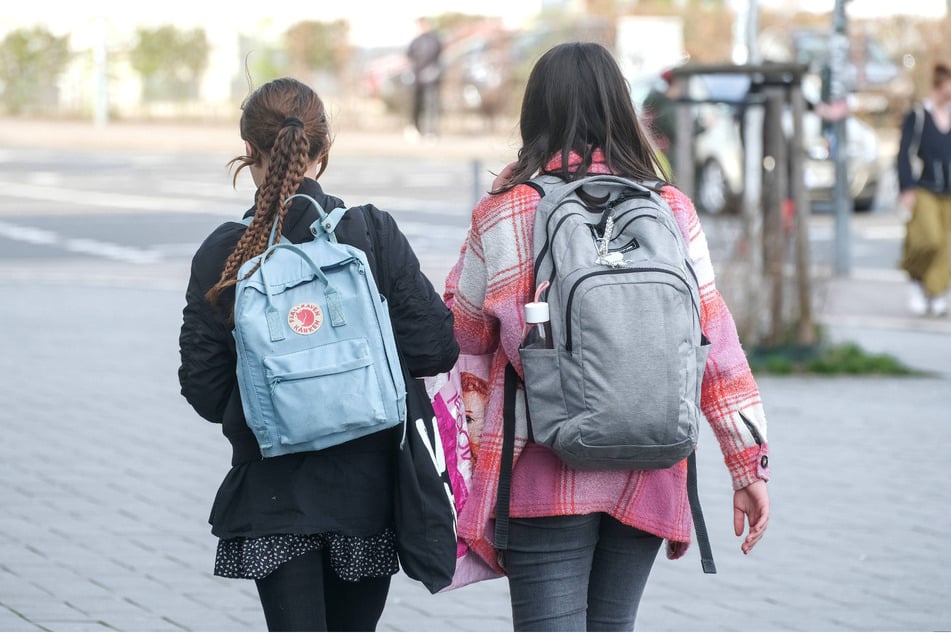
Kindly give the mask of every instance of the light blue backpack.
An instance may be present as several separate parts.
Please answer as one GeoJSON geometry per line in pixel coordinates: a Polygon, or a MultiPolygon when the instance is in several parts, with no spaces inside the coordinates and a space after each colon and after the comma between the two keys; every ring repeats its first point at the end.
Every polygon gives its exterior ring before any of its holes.
{"type": "MultiPolygon", "coordinates": [[[[296,194],[311,201],[320,216],[310,227],[315,240],[295,245],[284,239],[242,265],[238,272],[233,329],[237,351],[237,375],[245,418],[266,458],[294,452],[318,450],[404,423],[405,415],[405,387],[387,306],[375,283],[363,250],[337,242],[333,232],[347,210],[339,207],[327,214],[311,196],[296,194]]],[[[269,243],[273,243],[276,222],[269,243]]]]}

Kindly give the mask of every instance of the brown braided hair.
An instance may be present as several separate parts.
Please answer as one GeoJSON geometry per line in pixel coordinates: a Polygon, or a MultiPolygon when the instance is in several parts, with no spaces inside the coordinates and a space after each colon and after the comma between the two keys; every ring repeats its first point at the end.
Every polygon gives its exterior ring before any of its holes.
{"type": "Polygon", "coordinates": [[[319,178],[327,167],[331,137],[323,102],[311,88],[294,79],[285,77],[268,82],[254,91],[243,103],[240,124],[241,137],[251,148],[249,154],[236,157],[228,163],[229,169],[237,165],[233,179],[235,185],[241,169],[266,163],[266,172],[255,196],[255,209],[252,221],[227,259],[219,280],[205,295],[209,302],[216,305],[222,292],[237,283],[237,272],[244,262],[264,252],[268,247],[268,237],[276,218],[275,243],[279,242],[288,205],[283,202],[298,190],[306,175],[307,167],[320,158],[319,178]]]}

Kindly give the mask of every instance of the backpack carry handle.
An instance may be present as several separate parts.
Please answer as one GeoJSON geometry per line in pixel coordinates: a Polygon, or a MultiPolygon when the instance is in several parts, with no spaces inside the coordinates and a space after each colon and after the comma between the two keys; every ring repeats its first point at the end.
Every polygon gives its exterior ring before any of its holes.
{"type": "MultiPolygon", "coordinates": [[[[333,290],[329,280],[323,271],[304,250],[297,245],[290,243],[278,243],[269,247],[262,255],[262,261],[260,266],[262,282],[266,289],[269,289],[265,274],[265,265],[270,254],[278,249],[285,249],[293,251],[307,263],[318,278],[324,283],[329,291],[333,290]]],[[[270,291],[267,290],[268,297],[271,297],[270,291]]]]}
{"type": "Polygon", "coordinates": [[[271,246],[261,255],[262,259],[259,268],[262,284],[264,288],[266,306],[265,310],[267,318],[269,333],[272,341],[280,341],[284,339],[284,325],[277,316],[277,312],[273,305],[273,295],[266,278],[266,265],[269,255],[279,249],[291,250],[307,263],[315,275],[326,287],[325,295],[331,324],[335,327],[345,325],[346,320],[339,294],[332,285],[324,272],[305,251],[295,244],[282,242],[271,246]]]}
{"type": "Polygon", "coordinates": [[[625,185],[630,185],[637,189],[650,190],[646,185],[628,178],[612,174],[592,174],[582,178],[567,182],[549,185],[550,193],[557,189],[560,199],[577,190],[587,186],[608,185],[619,185],[623,180],[625,185]]]}
{"type": "Polygon", "coordinates": [[[284,204],[295,198],[303,198],[309,201],[314,206],[318,213],[319,219],[312,224],[310,228],[312,234],[316,237],[319,235],[318,230],[323,233],[325,238],[330,241],[335,243],[337,242],[334,232],[336,227],[347,211],[345,207],[339,207],[333,210],[329,213],[325,212],[321,205],[312,197],[306,194],[295,194],[285,199],[284,204]]]}

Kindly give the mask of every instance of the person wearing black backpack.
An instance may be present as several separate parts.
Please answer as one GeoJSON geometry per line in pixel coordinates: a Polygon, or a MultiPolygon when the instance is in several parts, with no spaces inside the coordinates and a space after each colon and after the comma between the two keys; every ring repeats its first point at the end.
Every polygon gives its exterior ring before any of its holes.
{"type": "MultiPolygon", "coordinates": [[[[271,227],[277,222],[275,244],[282,235],[294,244],[312,240],[311,227],[319,213],[306,197],[287,201],[293,194],[306,194],[327,211],[345,207],[343,201],[324,192],[317,180],[327,167],[331,138],[323,102],[311,88],[291,78],[280,78],[260,86],[244,101],[239,128],[247,152],[230,162],[238,171],[248,167],[257,189],[254,204],[244,215],[251,223],[224,222],[205,239],[193,258],[180,336],[180,381],[182,393],[200,416],[220,425],[232,448],[232,465],[219,488],[208,520],[219,541],[214,573],[223,577],[255,579],[268,627],[272,631],[372,631],[382,614],[392,575],[399,571],[394,519],[394,480],[402,425],[316,451],[296,452],[262,459],[260,447],[245,418],[236,373],[236,344],[232,332],[238,267],[267,249],[271,227]]],[[[407,388],[429,403],[419,378],[450,370],[459,352],[453,334],[453,316],[420,269],[418,259],[393,217],[370,204],[347,210],[334,231],[338,241],[363,250],[380,293],[386,298],[407,388]]],[[[330,328],[335,316],[327,314],[325,328],[330,328]]]]}
{"type": "MultiPolygon", "coordinates": [[[[572,183],[595,174],[612,174],[650,185],[652,201],[657,193],[671,210],[690,257],[684,275],[694,275],[699,292],[699,317],[708,356],[700,385],[700,405],[718,440],[734,486],[734,530],[738,537],[749,527],[740,549],[748,554],[763,536],[769,517],[767,426],[762,400],[739,341],[735,324],[716,286],[705,237],[692,202],[679,189],[658,181],[658,160],[640,126],[625,81],[615,60],[603,46],[591,42],[557,45],[540,58],[527,81],[520,117],[522,145],[516,161],[505,168],[472,213],[471,225],[459,259],[447,278],[445,297],[455,316],[455,332],[463,354],[492,355],[484,428],[479,439],[470,495],[459,516],[459,534],[489,565],[509,578],[514,629],[553,631],[632,631],[639,603],[657,552],[666,539],[668,558],[681,558],[691,541],[691,503],[688,499],[688,458],[668,468],[634,470],[573,468],[531,436],[522,393],[525,305],[536,299],[535,267],[545,254],[535,253],[536,210],[554,180],[572,183]],[[500,469],[515,461],[508,486],[500,486],[500,469]],[[507,498],[508,528],[499,533],[503,494],[507,498]],[[509,445],[503,420],[515,418],[514,443],[509,445]]],[[[639,247],[635,240],[615,250],[610,245],[611,227],[590,225],[591,231],[577,230],[595,245],[604,240],[605,271],[618,270],[639,247]]],[[[587,310],[634,316],[613,325],[621,333],[657,323],[637,324],[638,309],[605,304],[587,310]]],[[[565,359],[573,353],[568,334],[554,330],[555,354],[565,359]]],[[[591,208],[578,210],[577,215],[603,208],[592,193],[591,208]]],[[[566,385],[560,400],[578,390],[566,385]]],[[[648,197],[642,188],[632,189],[632,196],[648,197]]],[[[617,347],[607,354],[636,354],[617,347]]],[[[598,360],[607,373],[611,361],[598,360]]],[[[597,402],[596,392],[584,397],[597,402]]]]}

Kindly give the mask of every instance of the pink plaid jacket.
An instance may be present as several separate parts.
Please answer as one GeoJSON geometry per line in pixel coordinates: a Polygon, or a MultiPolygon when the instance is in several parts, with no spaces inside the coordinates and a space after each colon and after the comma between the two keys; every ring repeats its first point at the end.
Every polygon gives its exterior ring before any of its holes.
{"type": "MultiPolygon", "coordinates": [[[[521,376],[518,350],[524,327],[523,306],[534,295],[532,245],[534,216],[540,195],[524,184],[502,194],[484,197],[473,212],[471,225],[459,259],[446,280],[445,298],[455,315],[455,333],[463,354],[492,354],[485,422],[480,434],[470,496],[459,517],[459,533],[480,556],[497,569],[492,539],[501,449],[504,369],[510,361],[521,376]]],[[[624,523],[668,539],[668,557],[682,557],[691,539],[692,523],[686,489],[686,460],[668,469],[648,471],[579,471],[569,468],[548,449],[528,442],[523,405],[517,406],[516,444],[511,499],[511,517],[532,517],[605,512],[624,523]]],[[[716,287],[706,240],[693,204],[683,193],[669,185],[662,190],[689,245],[689,253],[700,282],[702,328],[712,344],[702,385],[701,407],[718,440],[736,490],[768,476],[766,422],[760,395],[739,341],[733,319],[716,287]]],[[[607,173],[598,153],[590,172],[607,173]]]]}

